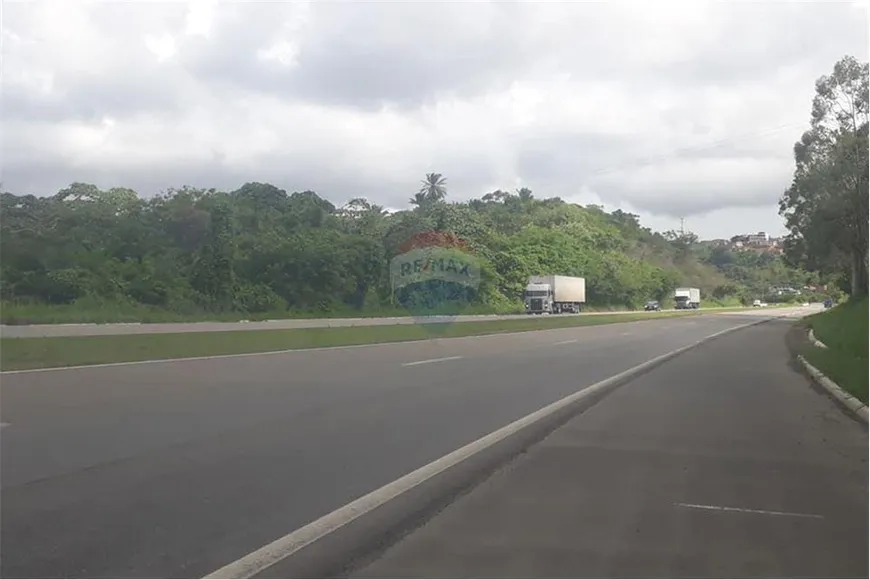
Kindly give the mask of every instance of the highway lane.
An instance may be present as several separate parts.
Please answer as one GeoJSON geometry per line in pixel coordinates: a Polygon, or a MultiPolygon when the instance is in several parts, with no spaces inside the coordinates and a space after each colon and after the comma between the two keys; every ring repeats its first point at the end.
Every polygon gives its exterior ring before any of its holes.
{"type": "MultiPolygon", "coordinates": [[[[515,314],[513,315],[468,315],[451,317],[439,316],[421,317],[337,318],[268,320],[264,321],[208,322],[173,323],[132,323],[98,324],[92,323],[68,324],[0,325],[0,338],[27,338],[73,336],[97,336],[114,335],[241,331],[340,327],[418,324],[423,320],[428,323],[450,322],[455,323],[531,318],[531,315],[515,314]]],[[[578,314],[563,314],[559,317],[578,316],[596,316],[612,314],[619,314],[619,312],[586,312],[578,314]]],[[[715,311],[723,308],[705,308],[704,311],[715,311]]],[[[621,313],[635,313],[644,311],[625,311],[621,313]]]]}
{"type": "Polygon", "coordinates": [[[471,338],[187,361],[2,375],[2,453],[1,574],[16,577],[186,577],[202,575],[478,437],[585,386],[724,329],[741,325],[764,312],[694,317],[471,338]]]}
{"type": "MultiPolygon", "coordinates": [[[[789,326],[778,321],[732,333],[687,352],[637,378],[571,420],[404,538],[351,577],[384,578],[868,578],[868,446],[866,426],[837,408],[834,402],[791,368],[784,338],[789,326]]],[[[281,563],[266,576],[280,577],[281,563]]]]}

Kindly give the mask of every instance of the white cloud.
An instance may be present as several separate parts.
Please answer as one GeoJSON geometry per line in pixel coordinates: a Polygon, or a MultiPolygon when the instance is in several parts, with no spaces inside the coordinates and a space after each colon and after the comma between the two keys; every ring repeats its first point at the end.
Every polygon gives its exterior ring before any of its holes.
{"type": "Polygon", "coordinates": [[[256,54],[259,59],[267,61],[276,61],[284,66],[292,66],[296,64],[299,53],[299,48],[291,42],[283,41],[279,41],[267,48],[258,49],[256,54]]]}
{"type": "Polygon", "coordinates": [[[151,35],[146,35],[144,38],[145,45],[157,58],[159,63],[170,59],[177,51],[177,49],[174,37],[166,33],[159,36],[151,35]]]}
{"type": "Polygon", "coordinates": [[[271,181],[290,190],[312,188],[338,203],[361,194],[391,208],[403,205],[425,171],[444,172],[455,200],[522,184],[545,196],[599,200],[605,207],[631,209],[651,223],[669,223],[682,213],[711,232],[758,223],[769,231],[780,227],[775,202],[791,175],[791,146],[808,121],[814,81],[846,53],[867,60],[866,8],[862,23],[850,5],[794,3],[651,2],[587,3],[255,3],[200,0],[185,3],[67,2],[6,4],[3,25],[4,185],[14,191],[50,194],[74,180],[136,187],[144,194],[184,184],[233,188],[245,181],[271,181]]]}
{"type": "Polygon", "coordinates": [[[188,3],[187,13],[185,17],[185,34],[190,35],[195,35],[208,37],[211,33],[214,16],[214,12],[217,2],[210,0],[195,0],[188,3]]]}

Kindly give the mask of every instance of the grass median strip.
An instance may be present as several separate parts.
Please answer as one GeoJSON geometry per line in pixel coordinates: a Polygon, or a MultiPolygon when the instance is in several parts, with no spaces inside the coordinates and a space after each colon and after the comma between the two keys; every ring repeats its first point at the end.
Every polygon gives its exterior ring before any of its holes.
{"type": "Polygon", "coordinates": [[[409,341],[564,328],[699,315],[703,312],[636,313],[578,317],[553,317],[446,324],[415,324],[257,331],[211,332],[103,336],[0,339],[0,370],[5,371],[219,355],[239,354],[325,347],[409,341]]]}
{"type": "Polygon", "coordinates": [[[866,404],[868,403],[868,302],[865,298],[859,301],[852,301],[838,306],[831,310],[808,317],[805,322],[813,329],[815,337],[829,348],[808,347],[803,353],[807,361],[845,390],[866,404]]]}

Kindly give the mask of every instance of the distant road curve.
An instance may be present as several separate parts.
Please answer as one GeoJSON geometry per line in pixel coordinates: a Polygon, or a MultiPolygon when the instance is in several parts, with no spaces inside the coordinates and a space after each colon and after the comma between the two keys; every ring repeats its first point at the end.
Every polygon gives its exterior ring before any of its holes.
{"type": "MultiPolygon", "coordinates": [[[[534,318],[530,315],[515,314],[513,315],[466,315],[454,317],[442,316],[420,317],[351,318],[291,319],[258,321],[218,322],[144,323],[123,323],[101,324],[91,323],[69,324],[13,325],[0,325],[0,338],[25,338],[120,335],[174,333],[268,330],[315,328],[419,324],[424,320],[429,323],[448,322],[460,323],[467,322],[534,318]]],[[[577,314],[563,314],[558,316],[586,316],[639,313],[644,311],[623,311],[619,312],[592,312],[577,314]]],[[[702,308],[703,311],[721,310],[725,308],[702,308]]]]}

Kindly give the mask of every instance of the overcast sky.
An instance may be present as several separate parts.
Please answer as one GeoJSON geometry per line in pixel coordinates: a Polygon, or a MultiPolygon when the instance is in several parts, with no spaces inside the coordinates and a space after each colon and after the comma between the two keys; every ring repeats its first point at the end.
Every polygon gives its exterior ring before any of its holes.
{"type": "Polygon", "coordinates": [[[528,186],[538,195],[633,211],[655,230],[677,228],[682,215],[688,228],[707,238],[761,230],[781,232],[776,202],[792,176],[791,146],[808,124],[814,81],[846,53],[868,60],[867,2],[615,2],[607,3],[483,2],[99,2],[64,0],[56,2],[4,2],[2,19],[3,63],[3,187],[17,193],[52,194],[73,181],[135,188],[143,197],[181,184],[232,189],[247,181],[271,182],[289,191],[313,189],[337,205],[360,195],[391,208],[403,208],[427,171],[446,175],[450,200],[461,200],[493,190],[528,186]]]}

